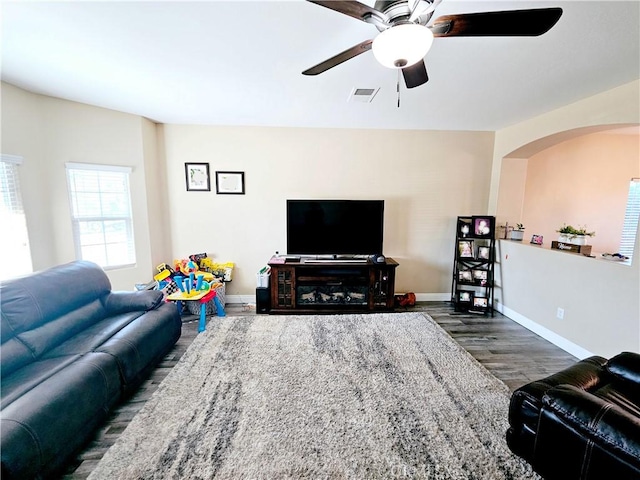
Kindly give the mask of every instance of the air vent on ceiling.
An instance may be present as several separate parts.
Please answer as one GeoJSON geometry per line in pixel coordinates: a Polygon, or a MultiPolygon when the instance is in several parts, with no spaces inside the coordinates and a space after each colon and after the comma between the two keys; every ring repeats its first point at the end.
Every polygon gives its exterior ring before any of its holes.
{"type": "Polygon", "coordinates": [[[377,88],[353,88],[349,96],[348,101],[351,102],[366,103],[370,103],[379,91],[379,87],[377,88]]]}

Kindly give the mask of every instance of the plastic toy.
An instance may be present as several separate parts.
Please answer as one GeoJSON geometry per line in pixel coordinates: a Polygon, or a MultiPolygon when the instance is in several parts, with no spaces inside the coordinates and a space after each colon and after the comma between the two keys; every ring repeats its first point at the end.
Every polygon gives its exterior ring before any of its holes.
{"type": "Polygon", "coordinates": [[[167,299],[171,301],[176,301],[180,312],[182,309],[182,301],[193,301],[198,300],[200,303],[200,318],[198,332],[206,331],[206,303],[212,300],[215,302],[217,316],[224,317],[226,314],[222,305],[216,294],[215,288],[220,285],[207,282],[204,278],[205,274],[199,274],[196,279],[193,271],[187,278],[177,275],[173,277],[180,291],[168,296],[167,299]]]}

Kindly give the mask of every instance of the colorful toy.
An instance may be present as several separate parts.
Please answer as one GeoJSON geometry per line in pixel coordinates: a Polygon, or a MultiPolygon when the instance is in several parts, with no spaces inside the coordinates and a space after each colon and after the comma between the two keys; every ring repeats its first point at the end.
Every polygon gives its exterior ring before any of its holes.
{"type": "Polygon", "coordinates": [[[173,277],[180,291],[168,296],[167,299],[171,301],[176,301],[180,312],[182,309],[182,301],[193,301],[198,300],[200,303],[200,320],[198,329],[199,333],[205,330],[206,318],[206,303],[212,300],[215,302],[217,316],[224,317],[226,314],[221,302],[217,297],[215,289],[221,285],[220,283],[207,282],[204,278],[205,274],[199,274],[196,279],[193,271],[187,278],[179,275],[173,277]]]}

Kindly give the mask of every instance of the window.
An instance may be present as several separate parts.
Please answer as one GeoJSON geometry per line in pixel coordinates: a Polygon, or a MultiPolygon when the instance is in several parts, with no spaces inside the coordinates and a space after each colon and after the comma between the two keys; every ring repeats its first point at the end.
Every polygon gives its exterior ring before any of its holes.
{"type": "Polygon", "coordinates": [[[0,158],[0,223],[4,232],[0,236],[0,280],[27,274],[33,271],[25,214],[23,209],[19,178],[19,167],[22,163],[22,157],[2,154],[0,158]]]}
{"type": "Polygon", "coordinates": [[[129,182],[130,168],[100,165],[67,163],[67,174],[72,216],[74,238],[77,258],[92,261],[105,268],[126,266],[135,264],[135,253],[129,182]]]}
{"type": "Polygon", "coordinates": [[[630,183],[627,204],[623,226],[622,236],[619,253],[632,259],[633,254],[639,218],[640,216],[640,178],[633,178],[630,183]]]}

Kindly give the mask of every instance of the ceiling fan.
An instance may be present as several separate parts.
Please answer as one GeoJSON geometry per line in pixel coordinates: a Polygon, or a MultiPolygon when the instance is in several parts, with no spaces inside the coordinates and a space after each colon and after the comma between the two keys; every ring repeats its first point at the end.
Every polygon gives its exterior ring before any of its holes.
{"type": "Polygon", "coordinates": [[[428,81],[424,58],[430,48],[435,37],[521,36],[538,36],[550,30],[557,22],[562,14],[562,9],[557,7],[519,10],[473,13],[441,16],[428,26],[436,8],[443,0],[376,0],[374,7],[370,7],[358,1],[338,0],[306,0],[373,25],[381,32],[374,39],[366,40],[302,72],[305,75],[316,75],[372,49],[377,60],[384,66],[401,70],[407,87],[412,88],[422,85],[428,81]]]}

